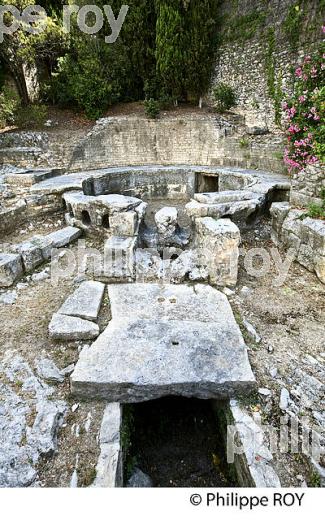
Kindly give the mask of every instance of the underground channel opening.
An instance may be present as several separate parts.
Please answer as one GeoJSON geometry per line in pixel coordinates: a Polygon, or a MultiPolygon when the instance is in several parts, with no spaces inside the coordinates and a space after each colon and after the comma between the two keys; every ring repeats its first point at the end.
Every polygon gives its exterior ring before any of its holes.
{"type": "Polygon", "coordinates": [[[154,487],[232,487],[238,485],[230,467],[226,462],[223,440],[220,425],[214,412],[210,401],[173,397],[169,397],[153,401],[123,406],[123,436],[127,441],[124,447],[124,482],[127,483],[136,467],[150,477],[154,487]]]}
{"type": "Polygon", "coordinates": [[[109,217],[106,213],[106,215],[104,215],[102,221],[102,225],[105,229],[109,229],[110,226],[109,221],[109,217]]]}
{"type": "Polygon", "coordinates": [[[81,218],[82,216],[82,223],[87,226],[91,224],[91,219],[88,211],[84,210],[82,212],[81,218]]]}
{"type": "Polygon", "coordinates": [[[200,173],[196,173],[196,193],[214,193],[219,191],[219,180],[218,176],[208,175],[200,173]]]}

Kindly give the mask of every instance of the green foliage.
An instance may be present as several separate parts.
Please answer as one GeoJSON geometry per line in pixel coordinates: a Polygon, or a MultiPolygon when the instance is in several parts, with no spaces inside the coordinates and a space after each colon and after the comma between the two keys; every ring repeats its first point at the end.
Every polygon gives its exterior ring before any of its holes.
{"type": "Polygon", "coordinates": [[[217,18],[218,10],[218,1],[214,0],[190,0],[186,14],[186,29],[188,33],[188,40],[186,56],[186,63],[183,67],[186,78],[185,85],[186,91],[198,100],[210,88],[213,69],[218,42],[218,22],[217,18]]]}
{"type": "Polygon", "coordinates": [[[287,16],[283,24],[283,29],[289,42],[291,46],[292,50],[296,50],[300,37],[302,25],[304,14],[304,12],[301,6],[301,1],[297,1],[297,3],[289,8],[287,16]]]}
{"type": "Polygon", "coordinates": [[[16,110],[14,117],[14,122],[18,127],[22,129],[37,128],[44,125],[47,118],[47,107],[43,105],[35,104],[31,104],[27,106],[19,106],[16,110]]]}
{"type": "Polygon", "coordinates": [[[218,40],[218,19],[217,15],[219,0],[156,0],[157,17],[156,34],[156,66],[158,81],[163,95],[172,97],[175,103],[190,96],[198,100],[210,87],[214,61],[218,40]]]}
{"type": "MultiPolygon", "coordinates": [[[[29,34],[21,27],[11,35],[4,35],[4,40],[0,47],[0,60],[11,74],[16,84],[20,96],[23,103],[26,104],[29,102],[28,92],[23,67],[33,66],[37,63],[43,63],[50,73],[57,59],[64,51],[67,39],[64,33],[59,20],[55,14],[53,17],[47,16],[46,22],[47,26],[46,30],[38,34],[29,34]]],[[[21,10],[28,6],[36,5],[33,0],[2,0],[2,4],[7,5],[12,5],[21,10]]],[[[6,23],[11,21],[11,15],[7,14],[4,19],[6,23]]],[[[52,4],[52,2],[47,2],[47,4],[52,4]]]]}
{"type": "Polygon", "coordinates": [[[249,148],[249,144],[250,144],[248,139],[244,138],[242,138],[239,143],[240,148],[245,149],[249,148]]]}
{"type": "Polygon", "coordinates": [[[276,77],[276,70],[275,55],[276,45],[275,32],[273,28],[269,28],[267,32],[267,46],[265,67],[266,69],[266,76],[268,91],[268,93],[273,102],[275,113],[275,122],[279,127],[281,124],[281,113],[282,115],[281,103],[283,98],[282,85],[282,74],[281,70],[276,77]]]}
{"type": "Polygon", "coordinates": [[[241,15],[229,20],[229,23],[227,24],[228,28],[224,35],[223,40],[227,42],[246,41],[253,38],[257,32],[259,28],[264,25],[267,17],[267,13],[262,11],[255,10],[245,15],[241,15]]]}
{"type": "Polygon", "coordinates": [[[314,203],[313,203],[308,206],[308,213],[305,215],[311,218],[320,219],[325,219],[325,204],[323,203],[322,205],[314,203]]]}
{"type": "Polygon", "coordinates": [[[266,66],[267,82],[268,92],[271,98],[274,98],[275,92],[275,62],[274,58],[275,46],[275,32],[273,28],[269,28],[267,35],[267,45],[266,62],[266,66]]]}
{"type": "Polygon", "coordinates": [[[321,195],[321,200],[322,200],[321,204],[313,203],[308,206],[308,212],[302,216],[304,217],[308,217],[318,219],[325,219],[325,189],[323,189],[321,195]]]}
{"type": "Polygon", "coordinates": [[[15,113],[19,104],[19,98],[14,90],[4,86],[0,93],[0,128],[4,128],[8,125],[13,124],[14,122],[15,113]]]}
{"type": "Polygon", "coordinates": [[[309,487],[314,488],[321,488],[322,486],[321,482],[321,478],[319,474],[315,472],[313,472],[310,478],[309,483],[309,487]]]}
{"type": "Polygon", "coordinates": [[[186,31],[186,22],[184,8],[181,3],[177,0],[168,1],[164,0],[156,0],[157,12],[156,41],[156,68],[158,77],[161,85],[167,87],[176,104],[183,93],[185,89],[185,68],[188,43],[188,35],[186,31]]]}
{"type": "Polygon", "coordinates": [[[160,106],[159,101],[156,100],[152,98],[151,98],[144,101],[145,112],[147,116],[151,119],[157,119],[160,113],[160,106]]]}
{"type": "Polygon", "coordinates": [[[324,118],[325,110],[325,86],[321,86],[321,88],[316,89],[314,93],[313,101],[317,112],[323,115],[318,125],[313,129],[314,141],[314,145],[315,155],[319,158],[321,162],[325,163],[325,122],[324,118]]]}
{"type": "Polygon", "coordinates": [[[232,87],[224,83],[220,83],[214,88],[213,93],[217,110],[221,113],[223,113],[228,110],[229,110],[236,105],[236,96],[234,91],[232,87]]]}
{"type": "MultiPolygon", "coordinates": [[[[72,14],[70,35],[65,34],[62,27],[61,6],[53,0],[40,0],[40,4],[47,10],[47,30],[39,34],[31,35],[20,29],[12,36],[6,37],[0,49],[0,63],[4,63],[14,79],[23,104],[29,104],[27,87],[23,70],[25,66],[41,65],[42,75],[41,88],[42,102],[72,106],[85,111],[87,117],[96,118],[104,114],[108,107],[117,102],[145,99],[159,101],[160,106],[170,106],[171,99],[176,105],[181,100],[194,99],[199,100],[210,87],[218,36],[217,28],[219,0],[155,0],[151,2],[144,0],[128,0],[129,9],[117,41],[113,44],[107,44],[104,38],[112,32],[106,17],[100,33],[91,36],[82,33],[77,25],[77,16],[72,14]]],[[[3,0],[3,4],[12,4],[20,9],[34,4],[33,0],[3,0]]],[[[110,4],[116,17],[122,5],[121,0],[111,0],[110,4]]],[[[108,3],[104,0],[97,0],[95,4],[102,9],[108,3]]],[[[79,6],[86,4],[86,0],[77,0],[79,6]]],[[[94,16],[90,14],[87,22],[91,23],[94,16]]]]}

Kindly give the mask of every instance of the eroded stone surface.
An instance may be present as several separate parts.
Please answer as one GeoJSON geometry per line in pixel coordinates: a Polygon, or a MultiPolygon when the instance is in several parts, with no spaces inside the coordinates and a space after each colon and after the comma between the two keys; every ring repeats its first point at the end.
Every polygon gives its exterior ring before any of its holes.
{"type": "Polygon", "coordinates": [[[74,292],[73,294],[69,296],[59,310],[58,313],[63,315],[72,316],[92,321],[97,321],[105,289],[105,285],[99,282],[93,281],[86,281],[81,284],[74,292]]]}
{"type": "Polygon", "coordinates": [[[8,351],[0,365],[0,391],[1,395],[0,412],[0,487],[23,487],[35,485],[37,481],[37,472],[35,466],[39,459],[40,455],[49,455],[56,451],[57,445],[57,433],[66,409],[65,402],[52,400],[53,389],[40,378],[36,377],[30,366],[23,358],[12,351],[8,351]]]}
{"type": "Polygon", "coordinates": [[[99,439],[100,449],[100,453],[96,469],[96,477],[92,487],[109,488],[122,487],[123,483],[122,449],[121,444],[122,409],[120,403],[111,403],[106,406],[101,426],[99,439]]]}
{"type": "Polygon", "coordinates": [[[153,399],[168,395],[176,395],[206,399],[220,397],[224,398],[253,389],[255,381],[248,360],[245,344],[226,297],[211,287],[198,285],[194,287],[180,286],[161,286],[153,284],[137,284],[133,285],[114,285],[109,288],[109,294],[113,318],[106,330],[90,348],[83,351],[71,378],[72,390],[75,394],[86,397],[100,397],[113,402],[135,402],[153,399]]]}
{"type": "Polygon", "coordinates": [[[52,319],[49,325],[49,333],[51,338],[56,340],[71,341],[95,339],[99,334],[99,329],[98,325],[92,322],[75,317],[62,315],[57,313],[53,315],[52,319]]]}
{"type": "Polygon", "coordinates": [[[209,217],[195,220],[196,236],[195,245],[200,255],[201,265],[208,265],[210,284],[221,286],[235,286],[237,282],[240,238],[240,231],[236,225],[228,219],[215,220],[209,217]]]}
{"type": "Polygon", "coordinates": [[[6,254],[0,253],[0,287],[9,287],[23,275],[23,268],[21,258],[21,256],[17,254],[6,254]]]}
{"type": "Polygon", "coordinates": [[[278,245],[282,244],[286,249],[292,249],[297,261],[307,269],[312,272],[316,273],[321,282],[325,283],[325,222],[321,220],[309,218],[304,210],[293,209],[288,205],[276,203],[271,206],[272,222],[272,239],[278,245]]]}
{"type": "Polygon", "coordinates": [[[104,264],[104,271],[103,280],[108,282],[113,281],[133,281],[135,274],[135,250],[137,238],[113,237],[106,241],[104,248],[104,255],[105,259],[104,264]]]}

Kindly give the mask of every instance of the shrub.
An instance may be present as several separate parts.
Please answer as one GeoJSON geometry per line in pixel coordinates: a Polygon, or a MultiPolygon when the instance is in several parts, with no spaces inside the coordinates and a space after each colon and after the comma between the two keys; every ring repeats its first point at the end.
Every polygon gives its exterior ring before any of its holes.
{"type": "Polygon", "coordinates": [[[36,127],[43,126],[47,118],[47,106],[43,105],[32,104],[27,106],[19,106],[16,110],[14,117],[14,122],[18,127],[23,129],[36,127]]]}
{"type": "Polygon", "coordinates": [[[19,104],[19,99],[17,93],[13,90],[8,87],[4,87],[0,93],[0,128],[4,128],[6,126],[14,123],[14,116],[16,111],[19,104]]]}
{"type": "Polygon", "coordinates": [[[236,96],[234,91],[232,87],[224,83],[219,83],[214,89],[213,93],[216,105],[217,110],[222,113],[228,110],[236,105],[236,96]]]}
{"type": "Polygon", "coordinates": [[[283,103],[283,109],[285,113],[287,124],[286,132],[287,136],[287,145],[285,152],[284,159],[290,170],[296,169],[301,170],[310,164],[314,164],[320,161],[324,163],[325,155],[325,128],[323,116],[325,107],[325,89],[324,85],[325,75],[325,63],[323,50],[321,50],[313,56],[305,56],[303,63],[295,69],[296,82],[294,95],[283,103]]]}
{"type": "Polygon", "coordinates": [[[308,206],[308,211],[307,216],[311,218],[320,219],[325,219],[325,204],[320,205],[320,204],[313,203],[308,206]]]}
{"type": "Polygon", "coordinates": [[[151,119],[155,119],[159,116],[160,112],[160,102],[152,98],[149,99],[144,101],[144,106],[146,115],[151,119]]]}

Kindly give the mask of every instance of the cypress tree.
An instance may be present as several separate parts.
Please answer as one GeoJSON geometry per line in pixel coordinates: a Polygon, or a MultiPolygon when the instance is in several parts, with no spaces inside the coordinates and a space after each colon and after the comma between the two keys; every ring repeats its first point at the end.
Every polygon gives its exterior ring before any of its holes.
{"type": "Polygon", "coordinates": [[[163,92],[171,95],[176,105],[185,90],[186,76],[185,77],[188,46],[184,3],[180,0],[156,0],[157,15],[156,38],[156,57],[158,78],[163,92]]]}
{"type": "Polygon", "coordinates": [[[202,97],[208,90],[210,86],[216,54],[217,42],[217,15],[219,0],[190,0],[188,9],[186,15],[186,25],[189,35],[188,39],[190,43],[187,55],[186,70],[186,85],[188,92],[194,96],[201,106],[202,101],[202,97]]]}

